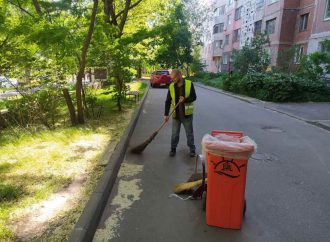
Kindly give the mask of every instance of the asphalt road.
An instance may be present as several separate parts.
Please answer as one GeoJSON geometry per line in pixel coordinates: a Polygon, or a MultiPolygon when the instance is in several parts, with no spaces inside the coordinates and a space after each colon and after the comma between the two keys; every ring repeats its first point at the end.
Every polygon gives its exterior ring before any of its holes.
{"type": "MultiPolygon", "coordinates": [[[[142,155],[127,154],[95,235],[94,241],[123,241],[127,242],[140,241],[147,242],[176,241],[180,242],[209,241],[238,241],[269,242],[274,241],[303,242],[330,241],[330,132],[290,117],[264,108],[256,104],[252,104],[212,91],[197,87],[197,99],[194,119],[195,137],[198,152],[202,152],[200,142],[204,134],[209,133],[211,129],[240,130],[255,140],[258,145],[258,151],[249,162],[246,193],[247,211],[242,230],[228,230],[208,226],[205,222],[205,214],[202,210],[201,201],[185,201],[175,198],[169,198],[174,184],[185,181],[193,172],[194,162],[188,155],[185,136],[182,130],[177,156],[173,158],[169,158],[171,124],[164,128],[142,155]]],[[[162,118],[167,89],[151,89],[149,93],[142,113],[130,143],[131,147],[142,142],[158,126],[162,118]]]]}

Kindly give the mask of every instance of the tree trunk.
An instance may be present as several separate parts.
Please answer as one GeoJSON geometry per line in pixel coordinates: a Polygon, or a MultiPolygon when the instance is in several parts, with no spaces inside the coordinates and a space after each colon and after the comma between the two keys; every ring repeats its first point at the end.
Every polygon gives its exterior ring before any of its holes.
{"type": "Polygon", "coordinates": [[[189,77],[190,77],[190,73],[189,66],[187,63],[185,70],[186,68],[186,76],[189,77]]]}
{"type": "Polygon", "coordinates": [[[122,38],[121,37],[123,33],[124,27],[128,16],[128,12],[130,8],[131,4],[131,0],[126,0],[125,5],[124,11],[120,22],[118,27],[119,29],[118,38],[122,38]]]}
{"type": "Polygon", "coordinates": [[[40,14],[42,13],[41,7],[38,1],[39,0],[32,0],[34,6],[37,13],[40,14]]]}
{"type": "Polygon", "coordinates": [[[82,80],[85,70],[87,53],[92,37],[94,30],[96,20],[96,16],[98,7],[98,0],[94,0],[93,8],[88,32],[83,45],[81,56],[81,60],[79,64],[79,70],[77,76],[76,90],[77,108],[77,120],[79,124],[84,124],[84,110],[83,106],[82,87],[82,80]]]}
{"type": "Polygon", "coordinates": [[[76,125],[77,123],[76,115],[75,110],[71,97],[67,88],[65,88],[64,90],[63,88],[63,93],[66,103],[67,104],[70,116],[71,122],[72,125],[76,125]]]}
{"type": "Polygon", "coordinates": [[[143,67],[139,66],[137,72],[137,78],[142,78],[142,68],[143,67]]]}
{"type": "Polygon", "coordinates": [[[117,106],[119,111],[122,111],[121,98],[122,100],[122,82],[119,77],[115,78],[117,79],[117,93],[118,91],[117,96],[117,106]]]}

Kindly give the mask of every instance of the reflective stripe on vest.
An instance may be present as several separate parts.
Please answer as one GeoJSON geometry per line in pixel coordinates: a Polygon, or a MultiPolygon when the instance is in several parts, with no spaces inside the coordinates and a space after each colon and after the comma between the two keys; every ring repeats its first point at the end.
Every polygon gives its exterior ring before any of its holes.
{"type": "MultiPolygon", "coordinates": [[[[169,87],[171,97],[172,101],[171,105],[172,111],[175,106],[175,90],[174,83],[171,83],[169,87]]],[[[184,103],[185,107],[185,115],[192,115],[194,110],[194,104],[192,103],[184,103]]],[[[190,96],[192,83],[190,80],[185,80],[185,98],[187,98],[190,96]]],[[[176,115],[176,112],[175,111],[173,117],[177,116],[176,115]]]]}

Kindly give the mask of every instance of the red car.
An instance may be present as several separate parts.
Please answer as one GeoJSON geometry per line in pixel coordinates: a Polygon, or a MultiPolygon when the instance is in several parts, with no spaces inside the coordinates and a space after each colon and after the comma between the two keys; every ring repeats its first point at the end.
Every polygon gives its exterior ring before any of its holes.
{"type": "Polygon", "coordinates": [[[158,70],[153,72],[150,78],[150,83],[152,88],[153,87],[168,86],[172,81],[171,77],[170,76],[170,72],[167,70],[158,70]]]}

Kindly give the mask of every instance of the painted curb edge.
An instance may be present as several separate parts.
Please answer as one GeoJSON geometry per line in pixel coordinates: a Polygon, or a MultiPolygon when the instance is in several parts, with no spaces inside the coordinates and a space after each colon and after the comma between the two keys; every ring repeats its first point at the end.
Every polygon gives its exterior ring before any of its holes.
{"type": "Polygon", "coordinates": [[[130,139],[133,133],[140,115],[147,96],[149,91],[149,85],[148,85],[144,95],[127,128],[120,140],[111,156],[102,176],[99,181],[84,209],[79,219],[75,225],[70,235],[69,242],[83,242],[92,241],[100,219],[101,219],[102,214],[109,196],[111,192],[117,177],[120,167],[125,155],[128,145],[130,139]]]}

